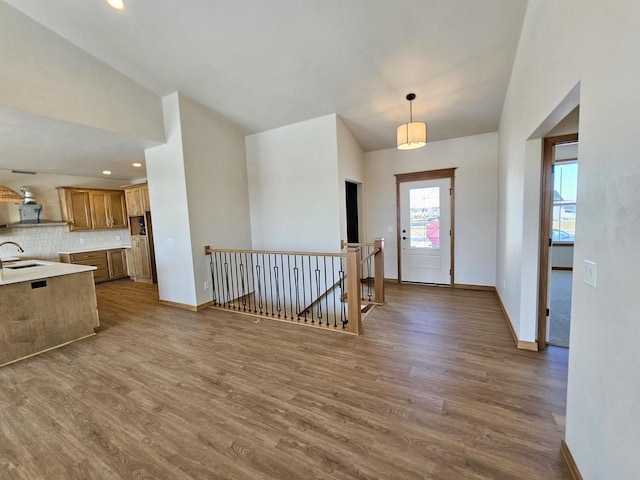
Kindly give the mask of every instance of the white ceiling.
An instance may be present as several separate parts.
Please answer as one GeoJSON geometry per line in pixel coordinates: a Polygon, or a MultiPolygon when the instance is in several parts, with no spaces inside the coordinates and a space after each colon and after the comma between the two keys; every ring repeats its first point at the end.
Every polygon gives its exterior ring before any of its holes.
{"type": "Polygon", "coordinates": [[[107,177],[127,180],[145,177],[144,158],[144,149],[159,144],[116,133],[4,108],[0,108],[0,169],[97,177],[103,177],[102,171],[108,170],[113,173],[107,177]],[[143,167],[137,168],[131,165],[135,162],[143,163],[143,167]]]}
{"type": "Polygon", "coordinates": [[[417,98],[413,103],[414,119],[427,122],[430,142],[497,130],[526,6],[525,0],[125,0],[126,10],[116,12],[103,0],[4,0],[10,4],[162,97],[176,90],[231,119],[254,133],[335,112],[343,118],[365,151],[395,147],[395,127],[409,119],[407,93],[416,92],[417,98]]]}

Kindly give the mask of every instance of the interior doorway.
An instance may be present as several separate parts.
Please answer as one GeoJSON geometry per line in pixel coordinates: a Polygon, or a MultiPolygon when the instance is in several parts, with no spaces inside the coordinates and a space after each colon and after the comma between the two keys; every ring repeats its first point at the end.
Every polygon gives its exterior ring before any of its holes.
{"type": "Polygon", "coordinates": [[[543,350],[548,344],[565,347],[569,347],[573,254],[577,209],[578,133],[545,138],[543,144],[542,197],[541,205],[539,291],[538,314],[538,347],[543,350]]]}
{"type": "Polygon", "coordinates": [[[347,238],[347,243],[359,243],[359,215],[358,192],[358,184],[350,181],[345,181],[346,210],[347,238]]]}
{"type": "Polygon", "coordinates": [[[402,282],[420,283],[452,286],[454,275],[454,169],[437,170],[396,175],[397,210],[398,280],[402,282]]]}

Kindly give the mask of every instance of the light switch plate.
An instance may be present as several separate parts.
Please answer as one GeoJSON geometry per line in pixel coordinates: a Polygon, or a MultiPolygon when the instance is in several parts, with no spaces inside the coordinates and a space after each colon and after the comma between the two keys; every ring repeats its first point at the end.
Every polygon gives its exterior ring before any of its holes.
{"type": "Polygon", "coordinates": [[[584,260],[584,283],[593,287],[596,288],[597,282],[597,265],[594,261],[584,260]]]}
{"type": "Polygon", "coordinates": [[[394,229],[394,227],[392,226],[388,226],[388,233],[393,233],[394,229]]]}

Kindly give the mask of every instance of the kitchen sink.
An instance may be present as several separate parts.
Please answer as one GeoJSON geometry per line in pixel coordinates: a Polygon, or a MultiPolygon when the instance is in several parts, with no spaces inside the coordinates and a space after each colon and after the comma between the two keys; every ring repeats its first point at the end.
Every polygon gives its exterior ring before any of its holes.
{"type": "Polygon", "coordinates": [[[5,265],[4,268],[11,269],[17,269],[30,268],[40,266],[45,266],[45,264],[37,263],[28,263],[30,264],[10,265],[5,265]]]}

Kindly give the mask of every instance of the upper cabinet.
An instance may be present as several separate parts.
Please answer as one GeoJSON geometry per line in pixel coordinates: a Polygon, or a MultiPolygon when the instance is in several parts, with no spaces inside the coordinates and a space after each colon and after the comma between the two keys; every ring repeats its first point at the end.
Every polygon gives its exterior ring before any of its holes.
{"type": "Polygon", "coordinates": [[[124,192],[120,190],[87,189],[66,187],[58,187],[61,204],[63,218],[69,225],[69,229],[73,231],[116,229],[124,229],[128,227],[128,223],[124,192]]]}
{"type": "Polygon", "coordinates": [[[129,216],[143,216],[145,213],[150,211],[150,206],[148,188],[148,184],[144,184],[132,185],[125,187],[126,209],[129,216]]]}

